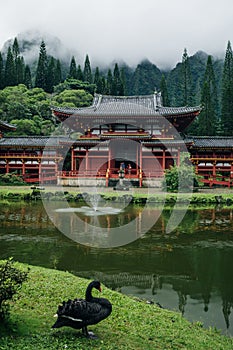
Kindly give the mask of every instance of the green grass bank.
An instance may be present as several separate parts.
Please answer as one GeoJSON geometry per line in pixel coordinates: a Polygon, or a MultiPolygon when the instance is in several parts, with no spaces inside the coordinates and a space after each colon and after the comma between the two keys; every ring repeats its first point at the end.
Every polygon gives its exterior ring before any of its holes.
{"type": "MultiPolygon", "coordinates": [[[[179,203],[203,205],[213,205],[220,204],[230,206],[228,205],[233,205],[233,190],[224,188],[207,189],[202,189],[197,192],[191,193],[165,193],[156,188],[155,189],[139,188],[133,188],[128,191],[115,191],[111,188],[101,188],[101,187],[96,190],[104,200],[115,201],[125,201],[138,204],[151,203],[164,203],[172,204],[179,203]]],[[[41,190],[36,187],[34,189],[30,186],[0,186],[0,199],[5,200],[41,200],[41,198],[52,201],[66,200],[69,202],[82,202],[84,197],[89,195],[95,193],[96,189],[90,188],[67,187],[61,188],[55,186],[47,187],[41,190]]]]}
{"type": "MultiPolygon", "coordinates": [[[[62,328],[58,330],[52,330],[51,327],[55,320],[53,316],[56,312],[58,304],[67,299],[84,296],[85,290],[89,281],[75,276],[69,273],[31,266],[27,281],[23,285],[18,298],[11,306],[9,319],[6,325],[1,324],[0,350],[24,350],[28,349],[32,350],[89,349],[115,349],[119,350],[154,349],[183,349],[194,350],[208,349],[229,350],[233,348],[233,339],[222,335],[214,329],[205,329],[198,323],[190,323],[178,313],[160,308],[155,304],[151,305],[108,289],[104,285],[102,295],[107,298],[113,303],[113,311],[109,318],[90,328],[98,336],[98,340],[90,340],[83,337],[81,331],[68,328],[62,328]]],[[[29,266],[16,263],[17,268],[25,269],[29,266]]],[[[96,290],[93,294],[99,294],[96,290]]]]}

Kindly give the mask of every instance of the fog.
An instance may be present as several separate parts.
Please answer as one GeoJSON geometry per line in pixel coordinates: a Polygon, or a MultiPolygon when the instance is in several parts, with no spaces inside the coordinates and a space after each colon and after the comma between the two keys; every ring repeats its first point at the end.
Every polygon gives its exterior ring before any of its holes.
{"type": "Polygon", "coordinates": [[[161,68],[172,67],[181,59],[184,48],[187,48],[189,56],[200,50],[212,55],[223,57],[226,49],[227,41],[233,41],[232,19],[233,5],[232,0],[213,1],[201,0],[192,1],[184,0],[146,0],[142,1],[128,0],[69,0],[63,1],[59,0],[55,2],[44,0],[37,1],[29,0],[13,1],[1,2],[0,10],[0,48],[8,39],[16,37],[19,33],[30,30],[38,30],[58,37],[66,48],[77,57],[78,61],[83,62],[83,58],[87,53],[91,60],[100,65],[122,60],[130,65],[136,65],[140,60],[147,58],[161,68]]]}

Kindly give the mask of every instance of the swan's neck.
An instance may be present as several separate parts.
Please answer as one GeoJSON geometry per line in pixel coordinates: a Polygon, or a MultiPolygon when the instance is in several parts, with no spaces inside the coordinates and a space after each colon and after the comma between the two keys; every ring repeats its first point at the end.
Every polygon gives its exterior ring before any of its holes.
{"type": "Polygon", "coordinates": [[[85,297],[86,301],[91,301],[93,299],[92,292],[93,287],[92,286],[88,286],[86,290],[86,292],[85,297]]]}

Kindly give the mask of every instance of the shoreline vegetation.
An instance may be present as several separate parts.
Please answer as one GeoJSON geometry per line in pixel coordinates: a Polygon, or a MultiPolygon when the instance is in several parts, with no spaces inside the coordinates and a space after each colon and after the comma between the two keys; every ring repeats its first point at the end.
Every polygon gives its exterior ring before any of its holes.
{"type": "MultiPolygon", "coordinates": [[[[23,285],[16,300],[10,304],[10,315],[6,322],[0,324],[0,349],[9,350],[23,350],[28,349],[32,350],[79,349],[97,349],[106,350],[114,349],[118,350],[161,349],[208,349],[229,350],[233,348],[233,338],[221,334],[218,330],[211,328],[205,329],[200,322],[190,323],[178,312],[161,308],[155,304],[151,304],[146,301],[127,296],[103,286],[102,296],[108,298],[113,305],[113,311],[109,318],[90,328],[98,336],[98,340],[90,340],[82,336],[80,331],[65,327],[58,330],[52,330],[51,327],[54,322],[53,316],[57,309],[58,305],[69,298],[84,297],[84,292],[89,281],[66,272],[23,264],[16,262],[16,267],[24,271],[30,268],[27,281],[23,285]]],[[[95,296],[100,294],[95,290],[95,296]]]]}
{"type": "Polygon", "coordinates": [[[98,194],[103,201],[110,201],[121,202],[126,201],[134,204],[157,203],[163,203],[171,205],[177,203],[195,205],[224,205],[229,206],[233,205],[233,190],[225,188],[211,188],[201,189],[197,192],[191,192],[187,193],[183,192],[178,193],[164,192],[157,188],[131,188],[126,191],[120,190],[116,191],[112,188],[107,188],[103,187],[95,188],[64,187],[52,186],[48,187],[34,186],[0,186],[0,200],[8,200],[13,201],[22,200],[29,201],[42,200],[57,201],[82,202],[90,196],[98,194]]]}

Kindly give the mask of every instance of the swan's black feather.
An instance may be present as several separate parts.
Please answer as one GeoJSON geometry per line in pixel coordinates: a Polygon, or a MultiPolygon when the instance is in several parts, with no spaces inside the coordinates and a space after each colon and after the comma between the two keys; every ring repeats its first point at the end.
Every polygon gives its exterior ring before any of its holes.
{"type": "Polygon", "coordinates": [[[86,326],[96,324],[109,316],[112,310],[112,305],[107,299],[103,298],[96,298],[92,297],[91,292],[93,287],[100,290],[100,282],[92,281],[87,288],[86,295],[86,299],[78,299],[63,301],[62,305],[58,306],[57,314],[58,318],[52,328],[59,328],[65,326],[67,326],[78,329],[82,328],[86,331],[86,326]]]}

